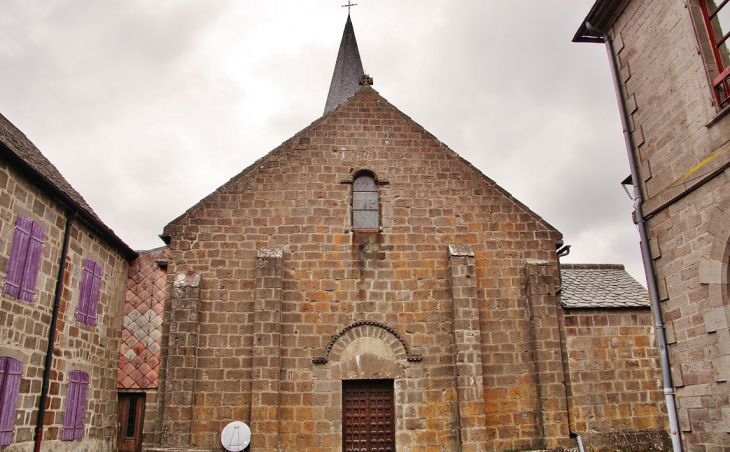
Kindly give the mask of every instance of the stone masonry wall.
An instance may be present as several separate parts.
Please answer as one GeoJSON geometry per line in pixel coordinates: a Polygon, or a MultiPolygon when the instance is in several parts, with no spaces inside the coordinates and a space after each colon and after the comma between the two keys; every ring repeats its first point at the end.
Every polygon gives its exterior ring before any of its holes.
{"type": "Polygon", "coordinates": [[[667,431],[668,427],[661,378],[661,371],[652,314],[648,308],[617,308],[605,309],[593,308],[589,309],[563,309],[561,318],[564,330],[568,384],[572,430],[582,435],[587,449],[597,451],[616,446],[616,432],[631,433],[632,443],[637,446],[642,443],[641,438],[649,438],[644,450],[664,450],[650,447],[657,437],[671,444],[667,431]]]}
{"type": "MultiPolygon", "coordinates": [[[[338,332],[346,328],[374,335],[362,342],[381,351],[366,358],[382,363],[381,377],[394,379],[396,404],[396,449],[422,451],[440,447],[457,449],[458,400],[454,377],[455,355],[448,259],[448,245],[470,245],[474,255],[485,407],[487,412],[486,449],[528,449],[545,443],[537,415],[538,401],[524,270],[527,259],[546,261],[557,269],[556,248],[560,234],[397,110],[369,87],[220,188],[165,229],[171,240],[168,284],[187,274],[200,274],[199,336],[195,353],[197,357],[196,389],[190,418],[190,449],[217,450],[219,432],[230,420],[255,421],[246,414],[251,409],[256,311],[257,251],[266,248],[282,249],[281,354],[280,358],[279,421],[280,450],[340,451],[342,426],[341,389],[345,375],[361,375],[346,352],[321,363],[315,362],[335,336],[334,350],[347,345],[338,332]],[[358,170],[373,171],[379,187],[381,231],[351,232],[351,183],[358,170]],[[412,362],[402,350],[407,346],[423,357],[412,362]],[[360,322],[372,322],[378,326],[354,327],[360,322]]],[[[161,409],[168,416],[178,417],[184,409],[166,403],[161,409]]],[[[168,375],[165,388],[183,383],[168,375]]],[[[567,428],[549,431],[562,435],[567,428]]]]}
{"type": "MultiPolygon", "coordinates": [[[[121,254],[102,240],[81,220],[73,220],[59,315],[45,422],[43,447],[55,450],[112,450],[116,436],[116,368],[127,268],[127,262],[121,254]],[[74,370],[84,370],[90,377],[84,436],[83,441],[61,442],[60,438],[69,372],[74,370]],[[96,327],[90,327],[75,320],[84,258],[94,259],[102,268],[104,277],[101,284],[96,327]]],[[[64,207],[2,159],[0,163],[0,278],[4,282],[17,215],[32,219],[44,229],[45,235],[35,297],[31,303],[0,294],[0,356],[9,356],[22,361],[23,368],[13,442],[8,451],[25,450],[33,444],[52,307],[66,218],[64,207]]]]}
{"type": "Polygon", "coordinates": [[[697,0],[678,2],[651,2],[631,0],[611,28],[615,50],[619,59],[634,141],[638,149],[642,187],[646,196],[644,211],[648,216],[650,243],[656,269],[663,314],[665,320],[683,440],[689,451],[703,451],[730,446],[730,392],[727,388],[726,362],[730,360],[730,344],[727,340],[728,313],[727,276],[730,210],[730,117],[721,115],[714,101],[710,80],[717,74],[697,0]]]}

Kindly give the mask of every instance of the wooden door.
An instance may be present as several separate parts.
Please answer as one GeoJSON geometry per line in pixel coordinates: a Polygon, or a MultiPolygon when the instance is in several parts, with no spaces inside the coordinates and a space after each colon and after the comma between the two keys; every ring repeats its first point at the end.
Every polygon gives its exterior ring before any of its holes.
{"type": "Polygon", "coordinates": [[[394,390],[393,380],[352,380],[343,382],[342,393],[343,433],[343,452],[395,452],[395,423],[394,390]]]}
{"type": "Polygon", "coordinates": [[[145,405],[145,394],[132,394],[120,393],[118,397],[118,452],[141,452],[145,405]]]}

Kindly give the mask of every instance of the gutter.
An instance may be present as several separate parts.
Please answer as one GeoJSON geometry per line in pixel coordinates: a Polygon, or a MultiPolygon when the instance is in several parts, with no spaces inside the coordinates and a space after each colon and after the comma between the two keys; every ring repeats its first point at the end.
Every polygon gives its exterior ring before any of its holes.
{"type": "Polygon", "coordinates": [[[131,260],[137,257],[138,253],[131,248],[108,227],[90,213],[71,198],[64,192],[14,152],[4,143],[0,142],[0,150],[7,150],[7,155],[13,163],[33,176],[33,180],[58,198],[71,210],[86,222],[97,230],[100,236],[104,238],[111,244],[123,252],[127,259],[131,260]]]}
{"type": "Polygon", "coordinates": [[[38,411],[34,452],[40,452],[43,433],[44,419],[51,371],[53,358],[53,353],[62,292],[66,269],[66,262],[68,253],[71,224],[78,216],[78,211],[74,211],[72,215],[67,215],[58,273],[55,290],[51,322],[49,330],[47,353],[45,358],[44,371],[41,391],[38,411]]]}
{"type": "Polygon", "coordinates": [[[643,199],[633,141],[628,123],[628,119],[622,87],[620,82],[619,71],[611,39],[606,33],[599,30],[586,21],[585,26],[592,34],[600,36],[594,41],[587,42],[601,42],[605,43],[611,67],[611,72],[620,113],[624,139],[629,161],[634,195],[634,221],[639,229],[642,258],[647,279],[650,301],[655,320],[656,333],[659,344],[665,396],[670,426],[670,434],[674,452],[681,452],[682,450],[675,400],[675,395],[672,382],[670,362],[666,344],[665,329],[662,317],[656,280],[656,275],[649,245],[649,238],[644,215],[642,209],[643,199]]]}

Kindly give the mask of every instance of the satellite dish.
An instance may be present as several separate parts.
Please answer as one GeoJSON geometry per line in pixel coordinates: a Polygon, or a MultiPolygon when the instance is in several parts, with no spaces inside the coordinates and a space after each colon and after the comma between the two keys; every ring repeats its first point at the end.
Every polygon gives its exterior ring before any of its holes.
{"type": "Polygon", "coordinates": [[[235,421],[228,424],[223,430],[221,434],[221,444],[227,451],[234,452],[238,452],[242,451],[250,444],[251,432],[249,427],[244,423],[240,421],[235,421]]]}

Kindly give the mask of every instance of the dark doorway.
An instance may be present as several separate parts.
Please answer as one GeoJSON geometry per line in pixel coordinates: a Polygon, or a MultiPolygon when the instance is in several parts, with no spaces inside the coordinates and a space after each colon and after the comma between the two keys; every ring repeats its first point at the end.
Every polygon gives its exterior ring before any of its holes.
{"type": "Polygon", "coordinates": [[[343,443],[343,452],[395,452],[395,421],[394,384],[393,380],[349,380],[342,382],[343,443]]]}
{"type": "Polygon", "coordinates": [[[145,394],[134,394],[120,393],[118,396],[118,452],[141,452],[145,405],[145,394]]]}

